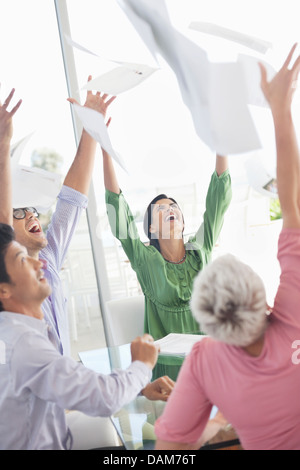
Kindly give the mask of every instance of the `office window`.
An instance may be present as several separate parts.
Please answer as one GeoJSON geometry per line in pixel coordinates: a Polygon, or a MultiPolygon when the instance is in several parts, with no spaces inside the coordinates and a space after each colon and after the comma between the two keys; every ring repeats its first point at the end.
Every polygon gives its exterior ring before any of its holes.
{"type": "MultiPolygon", "coordinates": [[[[16,88],[16,100],[22,97],[23,103],[14,121],[14,142],[29,136],[20,161],[24,165],[50,165],[53,171],[65,175],[76,152],[76,139],[70,106],[66,99],[71,91],[83,104],[86,92],[82,88],[90,74],[95,78],[116,66],[114,60],[154,65],[151,55],[115,0],[43,0],[11,0],[0,2],[1,16],[4,20],[0,32],[1,48],[1,100],[5,97],[12,87],[16,88]],[[56,12],[64,7],[71,38],[97,55],[92,55],[74,48],[62,54],[56,12]],[[66,78],[69,72],[73,81],[71,87],[66,78]]],[[[196,135],[190,113],[182,101],[176,78],[171,70],[164,63],[162,68],[139,86],[125,93],[120,94],[109,110],[108,116],[113,116],[109,131],[112,144],[126,162],[128,173],[115,164],[120,186],[134,214],[142,241],[148,242],[141,226],[144,212],[150,200],[161,191],[177,199],[184,212],[186,224],[185,230],[186,236],[194,232],[201,223],[205,205],[206,192],[214,166],[215,156],[196,135]]],[[[95,348],[105,345],[105,305],[108,300],[141,294],[136,277],[119,243],[112,236],[106,215],[101,152],[98,148],[87,216],[83,215],[61,274],[68,295],[72,346],[74,357],[79,350],[95,348]]],[[[165,0],[173,25],[206,50],[212,61],[231,61],[236,59],[238,53],[249,54],[271,63],[276,68],[280,67],[292,44],[298,40],[297,0],[273,1],[270,9],[270,2],[229,0],[214,0],[204,3],[197,0],[165,0]],[[256,54],[249,49],[227,40],[188,29],[191,21],[204,21],[270,41],[274,47],[265,54],[256,54]]],[[[264,149],[254,155],[230,155],[230,169],[233,186],[233,198],[214,256],[230,251],[251,264],[262,276],[267,285],[270,301],[276,288],[278,268],[275,258],[277,236],[280,229],[281,220],[270,222],[270,198],[263,196],[249,182],[246,165],[249,158],[258,158],[266,172],[275,173],[275,158],[272,123],[266,110],[252,109],[264,149]]],[[[295,98],[295,118],[299,119],[299,94],[295,98]]],[[[64,42],[66,29],[60,24],[60,33],[64,42]]]]}
{"type": "MultiPolygon", "coordinates": [[[[59,174],[63,180],[71,164],[76,152],[76,145],[67,89],[55,8],[54,0],[29,0],[25,2],[21,0],[0,1],[0,11],[3,24],[0,30],[1,54],[1,99],[2,103],[12,88],[16,88],[13,105],[22,97],[23,102],[14,119],[14,133],[11,144],[15,144],[26,137],[26,144],[21,152],[19,161],[20,165],[38,167],[59,174]]],[[[74,237],[61,273],[68,302],[72,356],[78,360],[77,351],[106,345],[97,289],[96,279],[86,216],[84,212],[74,237]],[[83,277],[84,283],[79,277],[83,277]]],[[[49,212],[40,216],[46,231],[51,214],[55,208],[55,201],[49,212]]]]}
{"type": "MultiPolygon", "coordinates": [[[[142,241],[147,241],[142,228],[143,214],[150,200],[160,192],[166,192],[178,200],[186,215],[186,236],[194,232],[201,223],[205,205],[205,198],[210,176],[214,169],[214,154],[196,136],[189,111],[183,104],[174,74],[166,65],[138,87],[119,95],[109,111],[112,121],[109,132],[113,146],[121,153],[129,169],[128,175],[115,163],[120,186],[135,216],[142,241]]],[[[174,26],[206,50],[211,61],[235,61],[239,53],[251,55],[270,62],[276,70],[281,65],[292,45],[298,38],[298,26],[295,14],[297,3],[292,0],[285,2],[272,2],[272,12],[268,2],[231,0],[227,2],[216,0],[204,3],[197,0],[166,0],[169,15],[174,26]],[[231,41],[188,29],[191,21],[202,21],[219,25],[269,42],[274,46],[265,54],[261,54],[231,41]]],[[[266,173],[275,174],[275,152],[272,122],[267,110],[254,108],[250,109],[254,117],[263,146],[263,150],[252,155],[247,154],[230,156],[230,168],[233,185],[233,201],[228,211],[222,232],[213,256],[230,251],[251,264],[264,277],[271,302],[277,284],[278,267],[275,256],[281,221],[270,222],[270,198],[260,194],[249,180],[246,165],[249,158],[258,158],[266,173]]],[[[69,0],[67,4],[72,39],[97,55],[88,54],[77,48],[73,49],[79,86],[85,85],[89,73],[94,78],[116,67],[115,61],[153,64],[152,56],[117,3],[109,0],[88,0],[84,4],[79,0],[69,0]]],[[[97,217],[91,230],[96,232],[96,242],[101,248],[103,258],[95,261],[105,267],[103,275],[107,278],[101,287],[104,301],[137,294],[140,286],[119,244],[111,234],[107,219],[105,206],[101,155],[100,151],[93,179],[97,217]]],[[[81,90],[82,102],[85,93],[81,90]]]]}

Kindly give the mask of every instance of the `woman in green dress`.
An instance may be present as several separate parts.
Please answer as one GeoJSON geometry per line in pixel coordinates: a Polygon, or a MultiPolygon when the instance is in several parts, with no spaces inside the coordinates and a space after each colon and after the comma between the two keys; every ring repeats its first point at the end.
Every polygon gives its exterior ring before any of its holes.
{"type": "MultiPolygon", "coordinates": [[[[216,155],[216,167],[211,179],[206,199],[206,208],[202,224],[196,234],[185,243],[183,238],[184,220],[182,213],[175,200],[163,194],[155,198],[149,205],[145,215],[144,228],[150,240],[150,245],[145,245],[140,239],[134,218],[119,186],[111,157],[103,150],[103,166],[106,195],[107,212],[113,234],[120,242],[136,274],[145,298],[145,309],[144,330],[153,336],[156,341],[170,333],[184,333],[203,334],[193,317],[189,305],[195,276],[209,261],[214,247],[222,228],[225,213],[231,201],[231,179],[229,174],[227,157],[216,155]]],[[[168,366],[182,364],[182,359],[164,357],[163,362],[159,360],[156,370],[156,376],[168,375],[175,380],[178,371],[172,375],[168,366]]]]}

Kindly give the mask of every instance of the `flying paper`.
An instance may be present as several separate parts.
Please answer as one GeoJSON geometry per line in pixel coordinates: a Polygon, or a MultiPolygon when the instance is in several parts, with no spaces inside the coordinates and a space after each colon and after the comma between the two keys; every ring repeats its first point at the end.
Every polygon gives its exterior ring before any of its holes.
{"type": "Polygon", "coordinates": [[[266,169],[258,156],[252,157],[245,162],[245,165],[248,181],[250,185],[254,190],[263,195],[272,198],[278,198],[277,180],[275,175],[276,173],[275,168],[273,174],[266,169]]]}
{"type": "Polygon", "coordinates": [[[61,188],[61,176],[38,168],[17,165],[12,167],[12,203],[14,208],[23,207],[34,207],[41,213],[46,213],[52,206],[55,202],[58,194],[61,188]]]}
{"type": "MultiPolygon", "coordinates": [[[[244,78],[246,85],[246,94],[247,92],[246,100],[247,104],[268,108],[269,104],[265,98],[260,85],[261,81],[261,72],[258,63],[258,59],[247,55],[240,54],[237,59],[238,63],[242,66],[244,74],[244,78]]],[[[269,64],[264,61],[260,61],[265,67],[267,72],[267,76],[269,81],[275,76],[276,70],[269,64]]]]}
{"type": "MultiPolygon", "coordinates": [[[[139,34],[143,39],[145,43],[152,55],[156,63],[158,64],[158,54],[159,50],[158,48],[150,25],[141,20],[134,10],[128,3],[126,0],[117,0],[118,3],[139,34]]],[[[164,10],[164,15],[167,16],[167,12],[166,7],[162,0],[161,6],[164,10]]],[[[155,0],[150,7],[157,6],[157,1],[155,0]]]]}
{"type": "Polygon", "coordinates": [[[90,81],[81,88],[83,89],[100,91],[114,96],[124,92],[140,84],[156,71],[159,70],[142,64],[136,64],[124,63],[123,66],[118,67],[90,81]]]}
{"type": "MultiPolygon", "coordinates": [[[[247,85],[244,74],[244,67],[241,62],[218,64],[210,62],[205,51],[173,28],[169,20],[157,9],[151,8],[153,0],[122,0],[124,10],[127,15],[130,11],[130,19],[147,45],[149,31],[150,29],[158,51],[173,70],[176,75],[184,102],[191,112],[195,129],[199,137],[214,151],[221,155],[237,154],[255,150],[261,148],[260,140],[247,105],[248,95],[247,85]]],[[[160,5],[164,4],[163,0],[160,0],[160,5]]]]}
{"type": "Polygon", "coordinates": [[[33,134],[33,132],[12,145],[10,149],[11,163],[12,191],[12,201],[13,207],[34,207],[41,213],[46,213],[53,205],[61,188],[61,176],[39,168],[20,165],[19,164],[20,159],[25,146],[33,134]]]}
{"type": "Polygon", "coordinates": [[[65,37],[68,44],[72,47],[74,47],[82,51],[100,58],[103,57],[100,55],[95,53],[89,49],[82,45],[77,42],[76,42],[70,38],[70,36],[65,33],[65,37]]]}
{"type": "Polygon", "coordinates": [[[272,48],[272,44],[269,42],[238,32],[219,26],[215,24],[204,22],[192,22],[189,26],[190,29],[220,37],[241,44],[258,52],[262,53],[266,53],[268,49],[272,48]]]}
{"type": "Polygon", "coordinates": [[[15,165],[17,165],[18,164],[21,157],[23,151],[27,143],[30,139],[33,134],[33,133],[30,134],[21,139],[17,142],[11,145],[10,150],[10,155],[12,160],[11,163],[15,165]]]}
{"type": "MultiPolygon", "coordinates": [[[[95,90],[109,94],[114,96],[126,91],[137,86],[159,69],[142,64],[129,63],[108,59],[104,59],[108,61],[119,65],[119,66],[102,75],[101,75],[90,81],[82,87],[82,89],[95,90]]],[[[100,58],[105,58],[98,54],[97,54],[76,42],[72,40],[69,36],[65,34],[66,39],[69,45],[85,52],[100,58]]]]}
{"type": "Polygon", "coordinates": [[[97,111],[86,107],[75,104],[72,104],[84,128],[100,145],[121,167],[127,172],[126,166],[122,158],[113,148],[108,134],[107,127],[105,123],[103,115],[97,111]]]}

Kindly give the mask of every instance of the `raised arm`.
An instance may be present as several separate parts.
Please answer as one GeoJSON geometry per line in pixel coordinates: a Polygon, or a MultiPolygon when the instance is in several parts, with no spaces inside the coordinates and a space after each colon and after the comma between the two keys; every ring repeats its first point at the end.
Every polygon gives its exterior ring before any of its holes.
{"type": "MultiPolygon", "coordinates": [[[[93,171],[96,147],[97,143],[84,129],[82,134],[75,158],[68,172],[64,181],[64,185],[68,186],[83,194],[88,195],[91,180],[93,171]]],[[[93,95],[92,91],[88,91],[86,101],[84,105],[101,113],[105,118],[108,106],[112,103],[116,96],[114,96],[108,99],[108,95],[104,93],[101,97],[100,91],[93,95]]],[[[75,99],[69,97],[68,101],[71,103],[77,103],[75,99]]],[[[88,80],[90,81],[93,77],[89,76],[88,80]]]]}
{"type": "Polygon", "coordinates": [[[221,156],[217,154],[216,157],[216,171],[218,175],[219,176],[225,172],[228,168],[229,167],[228,162],[228,157],[226,156],[221,156]]]}
{"type": "Polygon", "coordinates": [[[277,153],[277,179],[278,193],[282,212],[284,228],[300,228],[300,160],[299,149],[292,117],[291,105],[300,69],[300,55],[295,61],[293,66],[289,68],[297,44],[295,44],[291,50],[286,60],[281,68],[272,81],[268,82],[266,70],[262,64],[260,64],[262,80],[261,85],[264,94],[270,105],[274,123],[277,153]]]}
{"type": "Polygon", "coordinates": [[[105,189],[109,190],[111,192],[118,194],[120,193],[120,189],[117,178],[114,166],[112,159],[108,153],[104,150],[102,148],[103,158],[103,167],[104,181],[105,189]]]}
{"type": "Polygon", "coordinates": [[[11,173],[10,150],[10,146],[13,133],[13,116],[21,105],[22,99],[17,103],[10,112],[7,110],[15,91],[13,88],[9,95],[4,102],[2,106],[0,102],[0,183],[1,193],[0,216],[0,222],[5,223],[12,226],[13,222],[12,207],[12,188],[11,173]]]}

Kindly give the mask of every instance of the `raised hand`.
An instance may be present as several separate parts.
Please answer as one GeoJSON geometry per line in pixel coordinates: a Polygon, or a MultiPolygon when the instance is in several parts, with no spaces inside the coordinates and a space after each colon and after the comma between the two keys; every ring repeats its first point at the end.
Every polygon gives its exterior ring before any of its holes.
{"type": "Polygon", "coordinates": [[[297,86],[297,82],[300,69],[300,56],[297,57],[292,66],[290,66],[297,44],[294,44],[283,65],[279,71],[272,80],[268,82],[265,67],[260,63],[261,73],[261,87],[264,94],[270,105],[273,117],[275,133],[277,156],[277,180],[278,194],[282,212],[283,224],[283,228],[300,228],[300,159],[298,143],[292,116],[292,111],[291,106],[294,93],[297,86]]]}
{"type": "MultiPolygon", "coordinates": [[[[88,90],[87,93],[86,100],[84,106],[99,112],[104,116],[105,119],[107,111],[109,105],[116,99],[116,95],[109,98],[109,95],[105,93],[101,95],[101,93],[97,91],[94,95],[91,90],[88,90]]],[[[79,104],[76,100],[72,98],[68,98],[68,101],[73,104],[75,104],[73,103],[79,104]]],[[[88,82],[92,80],[92,77],[91,74],[88,78],[88,82]]],[[[110,118],[107,123],[107,127],[109,125],[111,118],[110,118]]]]}
{"type": "Polygon", "coordinates": [[[287,57],[282,67],[272,80],[268,83],[267,77],[267,73],[264,65],[260,63],[261,75],[261,87],[264,94],[271,107],[273,113],[283,114],[285,110],[289,110],[291,106],[293,96],[297,85],[297,81],[300,69],[300,56],[295,60],[294,64],[290,69],[289,66],[297,46],[297,42],[292,48],[287,57]]]}
{"type": "Polygon", "coordinates": [[[0,101],[0,141],[3,145],[7,141],[9,143],[12,137],[13,133],[13,127],[12,118],[19,108],[23,100],[19,100],[17,104],[13,107],[11,111],[8,111],[7,109],[14,95],[15,89],[12,89],[10,93],[2,105],[0,101]]]}

